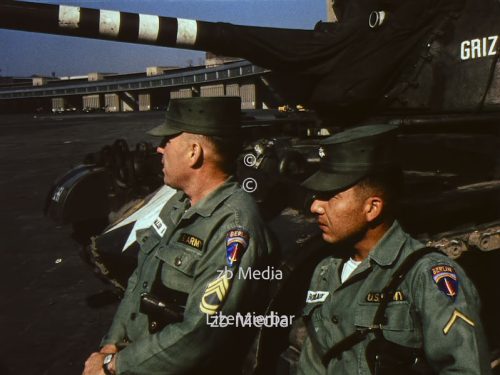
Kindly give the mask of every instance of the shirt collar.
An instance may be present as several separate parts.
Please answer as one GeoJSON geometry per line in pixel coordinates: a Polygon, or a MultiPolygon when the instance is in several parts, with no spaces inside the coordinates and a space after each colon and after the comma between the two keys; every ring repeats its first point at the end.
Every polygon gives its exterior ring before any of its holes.
{"type": "Polygon", "coordinates": [[[220,204],[222,202],[235,192],[238,188],[238,184],[234,177],[230,176],[218,187],[197,203],[195,206],[189,207],[189,200],[186,194],[182,193],[179,197],[178,201],[173,204],[174,208],[182,208],[187,211],[182,218],[188,219],[194,215],[195,213],[205,217],[211,216],[213,212],[220,204]]]}
{"type": "Polygon", "coordinates": [[[379,241],[370,253],[369,258],[371,259],[381,266],[387,266],[393,264],[397,258],[406,241],[408,236],[402,229],[398,221],[395,221],[389,229],[379,241]]]}

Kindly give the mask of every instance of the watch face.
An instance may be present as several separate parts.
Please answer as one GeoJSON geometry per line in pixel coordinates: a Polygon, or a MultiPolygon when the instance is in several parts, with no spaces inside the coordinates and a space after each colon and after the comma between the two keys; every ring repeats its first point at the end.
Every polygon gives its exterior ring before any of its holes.
{"type": "Polygon", "coordinates": [[[114,354],[109,354],[104,357],[104,362],[103,360],[104,365],[106,365],[110,363],[112,361],[114,354]]]}

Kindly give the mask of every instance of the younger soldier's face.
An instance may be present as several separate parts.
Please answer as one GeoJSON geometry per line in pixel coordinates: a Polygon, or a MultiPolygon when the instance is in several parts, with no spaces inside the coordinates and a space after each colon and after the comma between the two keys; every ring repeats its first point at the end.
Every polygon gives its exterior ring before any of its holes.
{"type": "Polygon", "coordinates": [[[323,233],[322,236],[325,241],[332,244],[349,240],[354,239],[364,231],[367,226],[367,222],[365,214],[365,201],[360,195],[355,186],[328,198],[319,198],[314,200],[310,209],[312,213],[316,215],[318,224],[323,233]]]}

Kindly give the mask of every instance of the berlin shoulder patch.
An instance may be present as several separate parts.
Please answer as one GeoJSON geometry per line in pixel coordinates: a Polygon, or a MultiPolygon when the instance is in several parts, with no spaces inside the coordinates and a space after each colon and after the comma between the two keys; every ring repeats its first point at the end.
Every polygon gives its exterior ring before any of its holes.
{"type": "Polygon", "coordinates": [[[437,265],[431,268],[431,275],[439,290],[442,292],[454,302],[458,292],[458,278],[456,273],[453,267],[449,265],[441,264],[443,265],[437,265]]]}
{"type": "Polygon", "coordinates": [[[226,257],[227,263],[231,268],[238,264],[242,256],[249,245],[250,237],[247,231],[240,228],[235,228],[228,231],[226,235],[226,257]]]}

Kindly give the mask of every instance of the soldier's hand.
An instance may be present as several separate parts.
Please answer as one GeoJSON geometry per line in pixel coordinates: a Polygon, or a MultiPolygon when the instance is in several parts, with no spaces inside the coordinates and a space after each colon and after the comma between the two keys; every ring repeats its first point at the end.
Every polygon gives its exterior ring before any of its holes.
{"type": "Polygon", "coordinates": [[[105,375],[104,372],[103,367],[104,357],[108,354],[106,353],[98,353],[96,352],[91,354],[85,363],[85,367],[83,372],[82,375],[105,375]]]}

